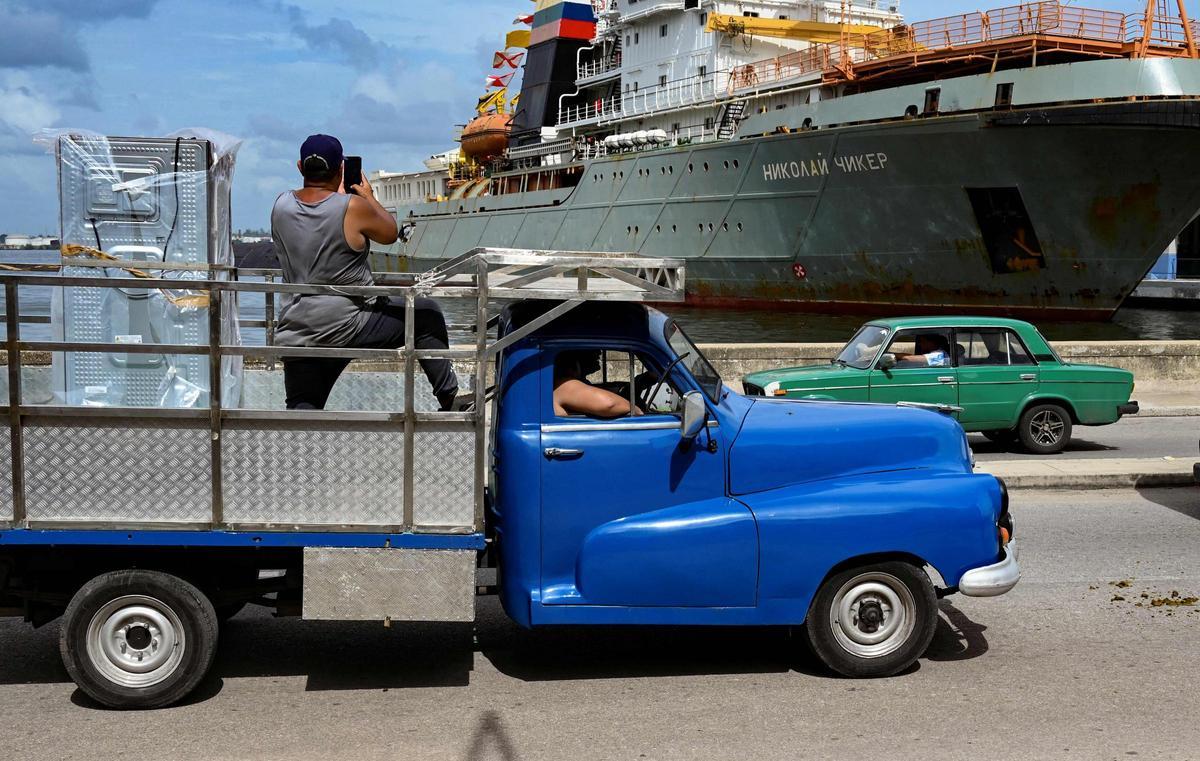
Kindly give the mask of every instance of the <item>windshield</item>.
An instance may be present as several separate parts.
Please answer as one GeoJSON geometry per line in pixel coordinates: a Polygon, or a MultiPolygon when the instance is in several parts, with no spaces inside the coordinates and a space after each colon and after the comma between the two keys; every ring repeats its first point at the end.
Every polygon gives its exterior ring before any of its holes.
{"type": "Polygon", "coordinates": [[[834,361],[835,364],[840,364],[858,369],[868,369],[889,336],[889,329],[873,325],[866,325],[853,337],[834,361]]]}
{"type": "Polygon", "coordinates": [[[678,357],[684,357],[680,364],[687,369],[696,380],[706,395],[714,402],[720,403],[719,395],[723,384],[721,377],[696,346],[675,322],[670,322],[666,329],[666,339],[678,357]]]}

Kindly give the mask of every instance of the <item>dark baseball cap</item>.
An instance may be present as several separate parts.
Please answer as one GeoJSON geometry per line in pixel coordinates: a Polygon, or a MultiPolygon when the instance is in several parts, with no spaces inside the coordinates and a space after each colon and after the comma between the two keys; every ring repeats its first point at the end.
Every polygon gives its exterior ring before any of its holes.
{"type": "Polygon", "coordinates": [[[316,134],[308,137],[301,146],[300,159],[303,173],[307,175],[311,174],[318,175],[336,171],[342,164],[344,160],[343,146],[337,138],[322,134],[316,134]]]}

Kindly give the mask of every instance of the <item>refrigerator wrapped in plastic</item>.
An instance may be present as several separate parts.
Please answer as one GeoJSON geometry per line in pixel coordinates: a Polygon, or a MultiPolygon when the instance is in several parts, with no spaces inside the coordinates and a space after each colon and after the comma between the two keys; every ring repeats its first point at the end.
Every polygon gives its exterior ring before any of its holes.
{"type": "MultiPolygon", "coordinates": [[[[212,131],[192,130],[167,137],[110,137],[68,129],[48,136],[57,157],[61,207],[62,275],[66,277],[149,278],[178,281],[178,288],[57,287],[51,304],[54,339],[76,345],[90,343],[208,345],[210,293],[187,288],[189,279],[226,280],[230,275],[209,265],[233,265],[230,198],[238,140],[212,131]],[[113,266],[81,266],[100,261],[113,266]],[[145,267],[162,262],[170,268],[145,267]],[[136,262],[138,270],[122,266],[136,262]]],[[[203,407],[209,405],[210,375],[206,355],[161,353],[104,354],[76,348],[54,354],[54,393],[66,404],[141,407],[203,407]]],[[[242,358],[225,356],[222,361],[222,400],[226,406],[236,406],[242,390],[242,358]]],[[[220,302],[221,343],[239,345],[236,294],[225,293],[220,302]]]]}

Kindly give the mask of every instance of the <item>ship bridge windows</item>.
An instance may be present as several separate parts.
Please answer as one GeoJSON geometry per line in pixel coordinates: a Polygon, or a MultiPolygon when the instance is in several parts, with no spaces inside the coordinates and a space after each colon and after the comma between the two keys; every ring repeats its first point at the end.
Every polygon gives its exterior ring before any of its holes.
{"type": "Polygon", "coordinates": [[[966,192],[972,205],[992,269],[997,275],[1039,270],[1045,268],[1045,259],[1033,224],[1019,189],[1015,187],[994,188],[967,188],[966,192]]]}

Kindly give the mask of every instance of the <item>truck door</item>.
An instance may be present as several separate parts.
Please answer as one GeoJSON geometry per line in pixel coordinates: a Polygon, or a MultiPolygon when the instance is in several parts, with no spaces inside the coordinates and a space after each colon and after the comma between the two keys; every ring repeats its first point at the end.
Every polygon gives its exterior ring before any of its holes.
{"type": "Polygon", "coordinates": [[[888,370],[877,365],[870,373],[870,402],[892,404],[900,402],[958,405],[958,376],[953,364],[954,347],[950,344],[951,331],[947,329],[905,329],[897,332],[884,354],[891,354],[897,358],[897,364],[888,370]]]}
{"type": "Polygon", "coordinates": [[[712,422],[695,442],[683,443],[680,434],[678,381],[672,381],[651,401],[636,402],[650,394],[663,365],[629,349],[604,350],[585,381],[628,399],[631,393],[642,413],[609,420],[579,415],[555,415],[553,398],[555,366],[577,351],[568,347],[547,352],[543,369],[541,593],[542,605],[706,607],[753,607],[757,601],[758,541],[754,517],[744,505],[726,496],[725,442],[712,422]]]}

